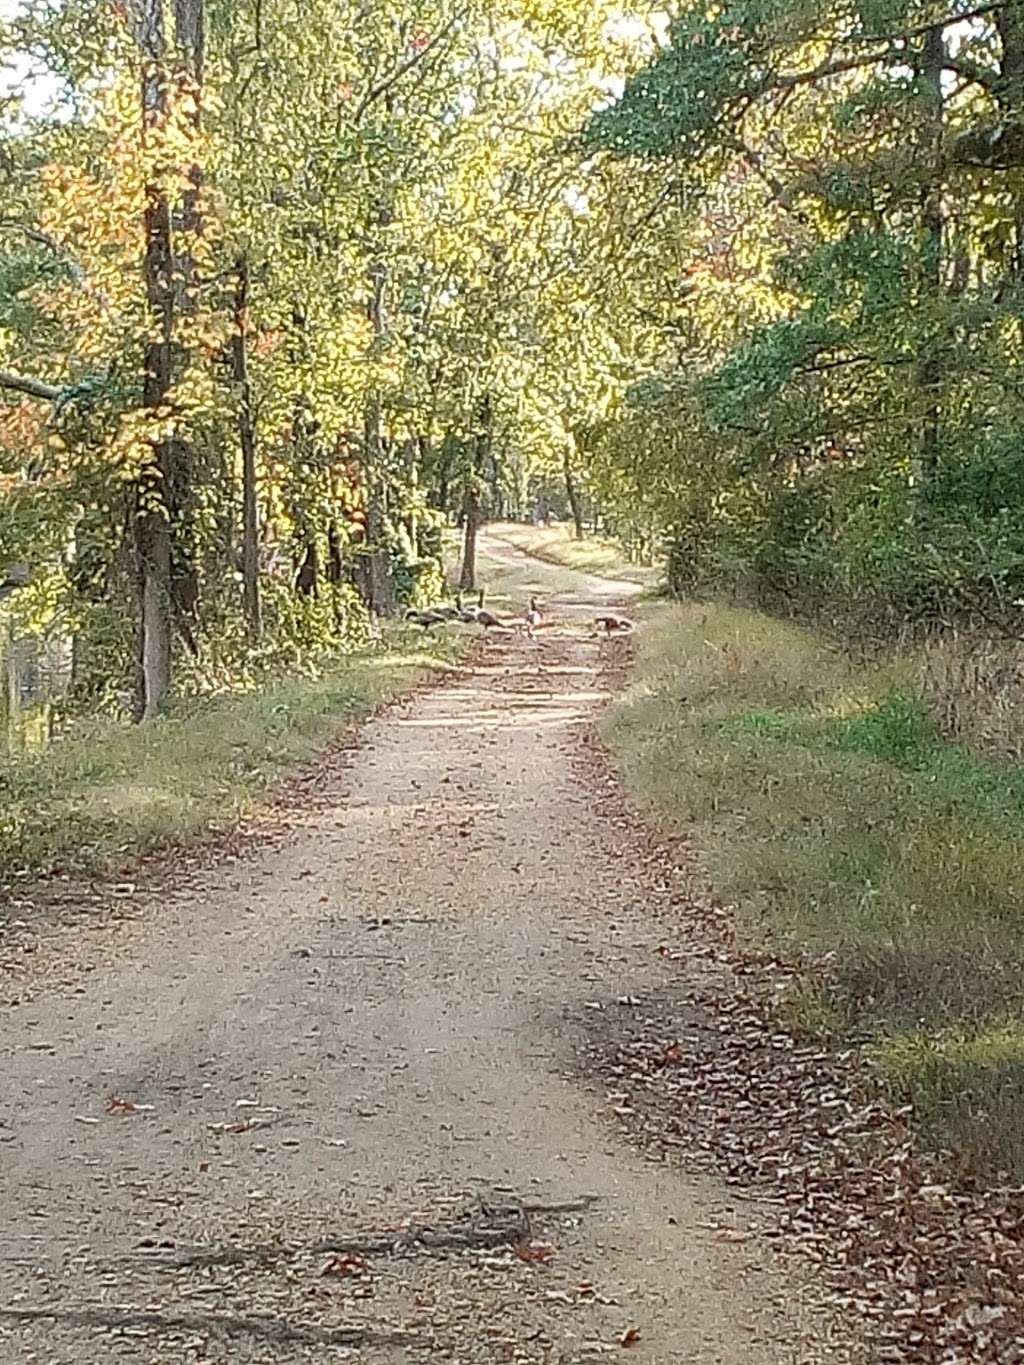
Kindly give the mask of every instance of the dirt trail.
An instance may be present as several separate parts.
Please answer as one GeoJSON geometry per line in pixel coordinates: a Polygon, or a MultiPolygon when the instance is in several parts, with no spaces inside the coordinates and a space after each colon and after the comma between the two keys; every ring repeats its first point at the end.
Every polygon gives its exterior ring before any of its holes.
{"type": "Polygon", "coordinates": [[[755,1240],[729,1241],[720,1228],[757,1217],[756,1205],[632,1152],[601,1111],[609,1100],[577,1080],[573,1051],[589,1009],[629,1010],[628,998],[659,990],[678,969],[655,953],[671,893],[629,832],[601,814],[573,756],[600,699],[599,648],[576,617],[637,590],[523,561],[516,551],[486,541],[490,561],[544,594],[556,626],[539,640],[491,639],[475,666],[368,725],[358,750],[332,768],[313,808],[283,843],[149,909],[118,957],[71,989],[49,991],[3,1015],[0,1036],[0,1362],[335,1361],[588,1362],[624,1354],[639,1362],[762,1365],[816,1361],[821,1326],[755,1240]],[[108,1113],[111,1094],[132,1101],[136,1112],[108,1113]]]}

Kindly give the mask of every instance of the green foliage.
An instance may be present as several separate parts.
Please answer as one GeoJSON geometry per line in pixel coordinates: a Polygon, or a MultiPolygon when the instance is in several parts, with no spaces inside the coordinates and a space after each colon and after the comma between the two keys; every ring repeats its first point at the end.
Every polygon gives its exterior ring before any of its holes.
{"type": "Polygon", "coordinates": [[[426,607],[443,600],[446,592],[444,576],[438,560],[432,557],[423,559],[407,558],[393,560],[396,591],[399,601],[411,607],[426,607]]]}
{"type": "Polygon", "coordinates": [[[704,142],[714,135],[720,109],[752,79],[749,50],[729,37],[728,14],[715,19],[695,8],[678,19],[672,27],[670,43],[630,81],[621,100],[595,115],[588,127],[587,142],[592,147],[607,147],[619,155],[639,155],[649,157],[683,157],[704,151],[704,142]]]}
{"type": "MultiPolygon", "coordinates": [[[[727,591],[789,614],[805,615],[855,639],[884,639],[929,622],[974,619],[1013,633],[1023,588],[1024,486],[1018,472],[1024,441],[1024,334],[1020,326],[1022,148],[987,164],[979,150],[1024,111],[1010,77],[1024,55],[1015,28],[982,17],[963,40],[927,24],[943,16],[916,0],[861,4],[854,15],[831,5],[786,6],[743,0],[715,10],[688,5],[674,21],[668,41],[587,126],[588,148],[629,165],[654,196],[665,183],[664,160],[672,159],[672,194],[661,211],[688,259],[684,319],[627,390],[625,406],[602,429],[597,481],[606,499],[658,527],[669,548],[670,580],[679,591],[727,591]]],[[[649,308],[680,308],[678,270],[666,244],[662,287],[649,308]]]]}
{"type": "Polygon", "coordinates": [[[205,21],[204,89],[192,90],[197,64],[175,40],[169,0],[164,1],[166,116],[147,130],[139,106],[143,61],[130,5],[20,0],[0,28],[0,65],[43,73],[0,107],[0,166],[7,202],[0,230],[0,371],[15,378],[0,385],[0,551],[51,567],[61,585],[53,626],[79,634],[79,704],[119,709],[136,691],[142,571],[139,510],[167,519],[172,545],[171,631],[180,693],[246,685],[287,660],[302,666],[360,645],[372,630],[368,612],[441,597],[439,530],[474,488],[489,512],[522,505],[531,479],[558,471],[583,430],[613,404],[623,376],[611,373],[613,345],[594,321],[587,267],[607,254],[596,206],[614,202],[620,177],[599,175],[585,214],[574,209],[583,174],[573,159],[550,155],[587,116],[609,71],[605,26],[619,6],[472,1],[457,17],[436,0],[310,3],[300,25],[286,0],[188,0],[205,21]],[[147,350],[165,331],[147,265],[146,211],[154,185],[166,194],[174,228],[167,403],[153,405],[142,382],[147,350]],[[247,423],[255,455],[255,499],[244,496],[242,442],[247,423]],[[245,518],[255,500],[257,526],[245,545],[245,518]]]}
{"type": "Polygon", "coordinates": [[[833,732],[835,745],[846,752],[857,753],[910,770],[921,770],[927,763],[938,741],[934,726],[922,701],[896,692],[885,697],[877,704],[858,715],[847,718],[837,724],[833,732]]]}

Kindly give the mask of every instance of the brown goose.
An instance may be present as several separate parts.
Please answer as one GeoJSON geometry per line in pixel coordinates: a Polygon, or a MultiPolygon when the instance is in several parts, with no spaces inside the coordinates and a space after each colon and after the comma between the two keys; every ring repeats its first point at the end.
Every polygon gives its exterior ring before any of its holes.
{"type": "Polygon", "coordinates": [[[596,624],[608,635],[630,633],[634,628],[633,623],[626,618],[612,614],[608,614],[596,618],[596,624]]]}
{"type": "Polygon", "coordinates": [[[411,624],[417,625],[426,631],[431,629],[435,626],[445,624],[449,618],[441,612],[432,610],[410,610],[406,612],[405,619],[411,624]]]}

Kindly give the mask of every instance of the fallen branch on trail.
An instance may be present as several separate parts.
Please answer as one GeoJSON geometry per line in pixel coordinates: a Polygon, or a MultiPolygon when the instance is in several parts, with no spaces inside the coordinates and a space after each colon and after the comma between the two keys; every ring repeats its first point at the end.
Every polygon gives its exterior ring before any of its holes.
{"type": "Polygon", "coordinates": [[[113,1329],[140,1328],[160,1332],[201,1332],[228,1338],[245,1336],[285,1345],[412,1346],[419,1340],[414,1334],[397,1331],[381,1331],[361,1326],[328,1326],[265,1315],[168,1311],[163,1312],[103,1304],[55,1305],[0,1307],[0,1320],[20,1322],[49,1321],[81,1326],[113,1329]]]}
{"type": "Polygon", "coordinates": [[[508,1205],[492,1217],[490,1209],[484,1209],[487,1220],[441,1227],[418,1224],[381,1233],[349,1236],[331,1236],[311,1244],[264,1243],[238,1247],[212,1246],[140,1248],[147,1262],[168,1269],[238,1265],[251,1262],[264,1263],[303,1255],[407,1256],[425,1252],[439,1254],[517,1246],[530,1240],[532,1216],[559,1216],[587,1211],[598,1198],[594,1194],[574,1199],[552,1203],[530,1201],[508,1205]]]}

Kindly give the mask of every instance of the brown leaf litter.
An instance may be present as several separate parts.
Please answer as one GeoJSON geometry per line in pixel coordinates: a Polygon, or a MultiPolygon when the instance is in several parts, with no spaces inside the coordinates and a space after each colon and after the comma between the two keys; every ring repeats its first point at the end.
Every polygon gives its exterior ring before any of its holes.
{"type": "MultiPolygon", "coordinates": [[[[796,1249],[812,1262],[861,1345],[861,1359],[875,1365],[1020,1365],[1024,1360],[1024,1188],[987,1187],[963,1172],[951,1155],[926,1152],[915,1132],[912,1113],[891,1103],[858,1054],[806,1043],[780,1025],[776,1008],[782,987],[815,966],[747,952],[738,945],[733,917],[721,904],[686,896],[675,905],[674,943],[661,949],[663,959],[712,964],[702,983],[681,965],[679,987],[628,1010],[584,1012],[588,1059],[609,1080],[609,1111],[630,1136],[669,1157],[713,1171],[778,1207],[778,1223],[768,1230],[783,1250],[796,1249]]],[[[629,818],[592,737],[581,755],[610,819],[629,818]]],[[[678,872],[666,848],[661,850],[668,876],[678,872]]]]}

